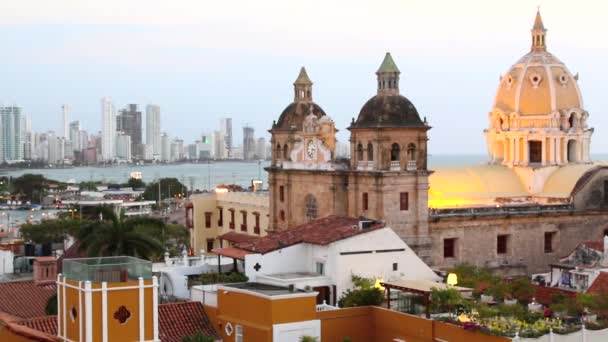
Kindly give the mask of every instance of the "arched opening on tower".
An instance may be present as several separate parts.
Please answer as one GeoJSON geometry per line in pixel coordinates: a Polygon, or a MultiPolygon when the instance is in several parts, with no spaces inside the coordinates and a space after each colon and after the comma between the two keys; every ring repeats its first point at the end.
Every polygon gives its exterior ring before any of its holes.
{"type": "Polygon", "coordinates": [[[529,161],[527,161],[531,164],[536,163],[541,163],[542,161],[542,142],[540,141],[530,141],[528,142],[529,146],[529,161]]]}
{"type": "Polygon", "coordinates": [[[289,155],[288,146],[286,143],[283,148],[283,159],[285,160],[289,160],[289,155]]]}
{"type": "Polygon", "coordinates": [[[395,143],[393,143],[391,147],[391,162],[395,161],[399,161],[400,159],[399,154],[400,156],[400,149],[399,144],[395,143]]]}
{"type": "Polygon", "coordinates": [[[363,148],[361,143],[360,142],[357,146],[357,161],[363,161],[363,148]]]}
{"type": "Polygon", "coordinates": [[[571,163],[575,163],[579,161],[578,156],[577,149],[578,151],[578,141],[574,140],[569,140],[567,146],[567,152],[568,162],[571,163]]]}
{"type": "Polygon", "coordinates": [[[416,148],[415,144],[411,143],[409,143],[407,149],[407,160],[410,161],[415,161],[416,159],[416,148]]]}
{"type": "Polygon", "coordinates": [[[277,144],[275,154],[275,156],[277,160],[281,158],[281,145],[279,144],[277,144]]]}
{"type": "Polygon", "coordinates": [[[371,142],[367,144],[367,160],[369,161],[373,161],[374,156],[373,153],[373,146],[371,142]]]}

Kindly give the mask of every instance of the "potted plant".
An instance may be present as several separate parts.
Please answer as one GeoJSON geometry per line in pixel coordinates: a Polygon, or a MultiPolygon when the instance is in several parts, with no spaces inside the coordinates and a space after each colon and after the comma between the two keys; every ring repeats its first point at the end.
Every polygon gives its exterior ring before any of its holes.
{"type": "Polygon", "coordinates": [[[506,292],[504,296],[504,304],[507,305],[516,305],[518,301],[517,300],[516,298],[513,298],[510,292],[506,292]]]}

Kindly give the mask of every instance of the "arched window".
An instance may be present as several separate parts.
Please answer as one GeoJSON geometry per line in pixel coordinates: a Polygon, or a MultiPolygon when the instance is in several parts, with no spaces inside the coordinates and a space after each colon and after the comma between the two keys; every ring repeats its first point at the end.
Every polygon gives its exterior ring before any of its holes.
{"type": "Polygon", "coordinates": [[[362,161],[363,159],[363,148],[361,143],[360,142],[357,146],[357,161],[362,161]]]}
{"type": "Polygon", "coordinates": [[[305,198],[305,216],[307,221],[310,221],[316,219],[318,214],[318,207],[316,199],[312,194],[308,194],[305,198]]]}
{"type": "Polygon", "coordinates": [[[277,144],[275,154],[276,159],[280,159],[281,157],[281,148],[280,144],[277,144]]]}
{"type": "Polygon", "coordinates": [[[286,143],[283,148],[283,159],[288,160],[289,160],[288,147],[288,146],[286,143]]]}
{"type": "Polygon", "coordinates": [[[371,142],[367,144],[367,157],[368,161],[373,161],[373,146],[371,142]]]}
{"type": "Polygon", "coordinates": [[[407,153],[408,161],[411,161],[416,160],[416,148],[415,144],[411,143],[410,143],[407,148],[407,153]]]}
{"type": "Polygon", "coordinates": [[[397,143],[393,143],[391,147],[391,161],[399,161],[400,159],[400,148],[398,144],[397,143]]]}

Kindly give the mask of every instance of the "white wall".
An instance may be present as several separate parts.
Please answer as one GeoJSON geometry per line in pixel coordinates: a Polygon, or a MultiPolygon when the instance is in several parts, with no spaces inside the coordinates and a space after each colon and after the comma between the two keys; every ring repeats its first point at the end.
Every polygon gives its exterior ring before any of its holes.
{"type": "Polygon", "coordinates": [[[331,274],[336,284],[337,297],[339,298],[345,290],[352,287],[351,274],[376,279],[380,278],[386,281],[393,280],[438,280],[439,278],[409,247],[391,228],[384,228],[336,242],[330,245],[330,257],[331,265],[325,265],[330,269],[336,269],[331,274]],[[355,252],[357,251],[374,251],[369,254],[339,255],[343,252],[355,252]],[[376,250],[404,249],[406,251],[377,253],[376,250]],[[397,263],[398,270],[393,272],[393,263],[397,263]]]}
{"type": "Polygon", "coordinates": [[[12,274],[14,272],[13,267],[13,265],[14,255],[12,251],[8,251],[0,250],[0,275],[8,274],[12,274]]]}
{"type": "MultiPolygon", "coordinates": [[[[273,325],[273,341],[278,342],[299,342],[301,337],[305,335],[316,337],[320,340],[321,339],[320,324],[320,320],[310,320],[312,321],[292,322],[294,323],[277,324],[273,325]]],[[[243,336],[244,340],[248,340],[246,336],[243,336]]]]}
{"type": "Polygon", "coordinates": [[[245,256],[245,272],[251,282],[256,282],[256,274],[271,274],[293,272],[304,271],[308,272],[312,271],[309,266],[310,255],[311,246],[307,244],[298,244],[265,254],[250,254],[245,256]],[[258,263],[263,267],[257,272],[253,267],[258,263]]]}

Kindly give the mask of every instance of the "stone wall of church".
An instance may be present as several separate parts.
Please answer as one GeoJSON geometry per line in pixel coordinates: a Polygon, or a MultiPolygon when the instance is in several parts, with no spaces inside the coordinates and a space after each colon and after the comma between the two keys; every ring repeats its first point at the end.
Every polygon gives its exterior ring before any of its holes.
{"type": "Polygon", "coordinates": [[[480,266],[485,266],[498,269],[508,269],[519,266],[529,274],[549,271],[548,265],[569,254],[580,242],[600,239],[608,229],[608,211],[586,211],[561,214],[550,214],[503,217],[486,217],[482,218],[474,217],[444,218],[437,220],[432,220],[429,224],[430,233],[432,241],[432,263],[434,267],[445,268],[464,262],[480,266]],[[455,257],[444,258],[444,239],[455,239],[455,257]],[[497,254],[497,235],[507,235],[507,254],[497,254]],[[545,252],[545,233],[552,233],[552,247],[550,252],[545,252]]]}

